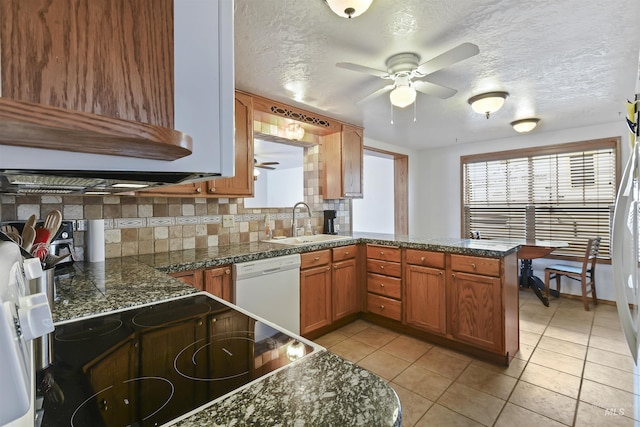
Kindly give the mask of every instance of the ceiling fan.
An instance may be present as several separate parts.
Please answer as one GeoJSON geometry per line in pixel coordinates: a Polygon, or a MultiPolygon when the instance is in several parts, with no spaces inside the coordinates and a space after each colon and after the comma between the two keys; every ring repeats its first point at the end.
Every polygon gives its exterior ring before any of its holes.
{"type": "Polygon", "coordinates": [[[427,81],[429,75],[441,69],[479,54],[479,48],[473,43],[463,43],[425,62],[419,65],[420,56],[409,52],[392,55],[386,62],[386,71],[347,62],[336,63],[336,67],[354,71],[361,72],[392,81],[392,83],[376,91],[357,102],[356,105],[366,102],[390,90],[390,100],[393,105],[402,108],[412,104],[415,100],[417,91],[443,99],[453,96],[458,90],[427,81]]]}
{"type": "Polygon", "coordinates": [[[275,170],[277,168],[272,167],[272,165],[279,165],[280,163],[276,161],[268,162],[257,162],[257,159],[254,158],[254,167],[271,170],[275,170]]]}

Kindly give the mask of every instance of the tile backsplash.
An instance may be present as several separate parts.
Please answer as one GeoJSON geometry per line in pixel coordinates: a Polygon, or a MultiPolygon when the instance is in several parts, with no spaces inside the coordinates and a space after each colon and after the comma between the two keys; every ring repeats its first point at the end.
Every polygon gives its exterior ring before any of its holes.
{"type": "MultiPolygon", "coordinates": [[[[23,221],[33,214],[44,219],[49,211],[56,209],[61,212],[64,220],[105,219],[105,257],[109,258],[234,244],[256,242],[265,238],[264,216],[270,214],[273,236],[291,234],[292,207],[280,208],[244,208],[244,198],[206,198],[118,196],[0,195],[0,222],[23,221]],[[233,215],[233,226],[223,227],[223,217],[227,215],[233,215]]],[[[304,148],[304,200],[312,210],[311,222],[314,233],[321,233],[323,226],[323,210],[337,210],[337,223],[342,233],[351,233],[351,204],[349,200],[323,200],[322,195],[322,164],[319,144],[304,148]]],[[[75,231],[74,236],[77,259],[84,260],[85,231],[75,231]]],[[[296,216],[300,218],[306,218],[306,214],[300,208],[296,216]]],[[[305,226],[301,220],[298,226],[305,226]]]]}

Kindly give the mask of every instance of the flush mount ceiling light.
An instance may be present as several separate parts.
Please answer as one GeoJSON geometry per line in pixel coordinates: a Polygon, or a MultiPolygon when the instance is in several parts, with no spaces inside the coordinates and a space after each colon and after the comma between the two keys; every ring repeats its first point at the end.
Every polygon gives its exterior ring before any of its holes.
{"type": "Polygon", "coordinates": [[[348,18],[356,17],[360,15],[366,11],[370,6],[373,0],[325,0],[325,2],[331,9],[336,14],[341,17],[348,18]]]}
{"type": "Polygon", "coordinates": [[[481,114],[485,114],[487,119],[489,118],[490,114],[499,110],[503,105],[509,94],[507,92],[497,91],[472,96],[468,101],[474,111],[481,114]]]}
{"type": "Polygon", "coordinates": [[[396,87],[390,92],[390,100],[391,104],[395,106],[400,108],[404,108],[410,105],[415,102],[416,96],[416,91],[411,85],[408,77],[400,77],[397,81],[396,87]]]}
{"type": "Polygon", "coordinates": [[[516,132],[523,133],[529,132],[535,128],[540,119],[536,118],[528,118],[519,120],[517,120],[510,123],[516,132]]]}
{"type": "Polygon", "coordinates": [[[287,127],[285,131],[286,136],[288,139],[295,140],[301,140],[305,134],[305,130],[297,123],[290,123],[287,127]]]}

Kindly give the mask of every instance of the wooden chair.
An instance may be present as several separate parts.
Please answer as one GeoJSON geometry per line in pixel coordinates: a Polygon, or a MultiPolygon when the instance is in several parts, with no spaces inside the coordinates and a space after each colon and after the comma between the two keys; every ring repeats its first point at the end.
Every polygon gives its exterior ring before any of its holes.
{"type": "Polygon", "coordinates": [[[556,287],[558,294],[560,293],[561,277],[564,276],[581,282],[582,294],[582,298],[585,310],[589,311],[589,303],[587,296],[590,292],[594,305],[597,305],[597,299],[595,279],[595,272],[597,256],[599,249],[601,238],[600,237],[588,240],[585,256],[582,262],[582,267],[578,267],[561,264],[553,265],[549,267],[545,268],[545,290],[547,298],[549,297],[550,283],[551,279],[556,278],[556,287]]]}

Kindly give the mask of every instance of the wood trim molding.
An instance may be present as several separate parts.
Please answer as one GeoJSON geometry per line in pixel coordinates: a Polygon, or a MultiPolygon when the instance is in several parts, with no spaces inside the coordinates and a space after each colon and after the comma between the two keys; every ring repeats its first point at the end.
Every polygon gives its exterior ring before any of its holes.
{"type": "Polygon", "coordinates": [[[6,98],[0,98],[0,144],[16,146],[49,149],[54,146],[58,150],[172,161],[192,154],[192,140],[189,135],[166,127],[119,119],[112,117],[83,112],[6,98]]]}

